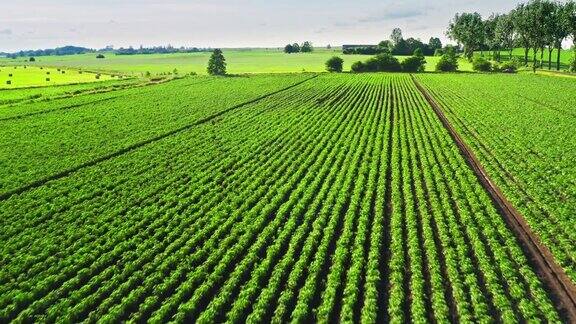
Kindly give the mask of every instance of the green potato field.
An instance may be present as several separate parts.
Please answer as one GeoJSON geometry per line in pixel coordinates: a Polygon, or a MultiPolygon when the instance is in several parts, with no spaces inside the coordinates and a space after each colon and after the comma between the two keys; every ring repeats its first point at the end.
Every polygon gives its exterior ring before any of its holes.
{"type": "Polygon", "coordinates": [[[190,76],[154,84],[133,79],[103,82],[99,89],[85,85],[47,87],[45,98],[30,98],[30,93],[5,91],[14,97],[0,106],[0,238],[0,322],[200,322],[301,323],[316,322],[561,322],[569,318],[569,309],[558,302],[563,296],[534,260],[540,258],[558,263],[567,284],[576,282],[574,246],[575,149],[576,99],[571,93],[575,79],[523,74],[362,74],[259,74],[224,77],[190,76]],[[519,210],[532,230],[523,238],[458,145],[467,145],[508,200],[519,210]],[[525,248],[529,242],[539,242],[553,253],[548,258],[525,248]],[[442,119],[444,115],[464,141],[458,143],[442,119]]]}

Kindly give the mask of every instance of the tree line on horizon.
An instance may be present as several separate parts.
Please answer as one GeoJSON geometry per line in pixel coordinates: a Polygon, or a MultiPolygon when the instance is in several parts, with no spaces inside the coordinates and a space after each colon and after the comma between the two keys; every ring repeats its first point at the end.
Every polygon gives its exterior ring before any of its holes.
{"type": "Polygon", "coordinates": [[[563,42],[571,36],[574,44],[575,56],[571,65],[571,70],[576,70],[576,2],[571,0],[564,3],[548,0],[532,0],[526,3],[521,3],[508,13],[491,15],[485,20],[478,12],[468,13],[458,13],[450,22],[446,33],[449,38],[456,41],[463,46],[464,56],[471,60],[475,52],[479,52],[482,57],[485,51],[490,52],[494,60],[501,61],[501,52],[506,51],[511,60],[514,47],[524,48],[523,64],[528,67],[529,61],[529,51],[533,51],[532,63],[534,68],[543,66],[545,52],[548,54],[548,68],[552,70],[552,52],[557,49],[556,69],[560,70],[561,61],[560,54],[563,42]]]}
{"type": "Polygon", "coordinates": [[[297,43],[289,44],[287,44],[284,48],[284,53],[290,54],[295,53],[308,53],[313,52],[314,48],[311,42],[310,41],[306,41],[301,44],[301,45],[297,43]]]}
{"type": "Polygon", "coordinates": [[[137,48],[131,46],[127,48],[122,47],[115,49],[110,46],[100,49],[94,49],[76,46],[66,46],[49,49],[27,50],[23,50],[12,53],[3,53],[6,57],[14,59],[18,57],[31,57],[52,56],[75,55],[79,54],[111,52],[117,55],[153,54],[191,53],[213,51],[213,48],[183,47],[174,47],[170,45],[166,46],[161,46],[145,47],[141,46],[137,48]]]}
{"type": "Polygon", "coordinates": [[[394,28],[389,39],[381,41],[378,45],[374,46],[343,48],[343,54],[358,54],[369,55],[386,54],[406,56],[407,55],[412,55],[417,50],[421,51],[425,56],[440,55],[442,54],[438,52],[442,50],[442,41],[437,37],[431,37],[428,43],[423,43],[421,40],[411,37],[404,39],[401,28],[394,28]]]}

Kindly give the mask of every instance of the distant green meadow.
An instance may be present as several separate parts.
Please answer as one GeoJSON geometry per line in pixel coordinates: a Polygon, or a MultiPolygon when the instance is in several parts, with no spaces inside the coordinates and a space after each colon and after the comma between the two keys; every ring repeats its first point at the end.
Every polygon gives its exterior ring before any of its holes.
{"type": "MultiPolygon", "coordinates": [[[[26,65],[0,66],[0,89],[12,89],[26,87],[30,87],[49,86],[66,84],[81,83],[110,80],[115,78],[107,74],[99,74],[75,69],[65,68],[47,67],[31,66],[27,63],[26,65]]],[[[13,62],[21,64],[23,62],[13,62]]]]}
{"type": "MultiPolygon", "coordinates": [[[[14,59],[0,58],[0,88],[17,88],[21,87],[55,85],[109,80],[113,78],[110,74],[119,74],[131,76],[145,76],[149,71],[152,76],[171,74],[181,75],[191,73],[205,75],[207,62],[211,53],[207,52],[195,53],[122,55],[116,55],[112,53],[106,53],[104,59],[98,59],[94,53],[78,55],[36,57],[36,62],[29,62],[27,57],[14,59]],[[96,72],[102,73],[100,80],[96,79],[96,72]],[[64,69],[64,74],[56,69],[64,69]],[[6,81],[12,81],[9,86],[6,81]],[[17,66],[16,70],[11,66],[17,66]]],[[[344,70],[349,71],[351,66],[354,62],[367,60],[371,55],[343,55],[339,48],[332,49],[318,48],[312,53],[285,54],[281,49],[225,49],[224,54],[226,58],[228,73],[235,74],[258,73],[280,73],[321,72],[325,71],[325,63],[331,56],[338,56],[344,58],[344,70]]],[[[561,54],[562,70],[565,70],[574,54],[569,50],[563,50],[561,54]]],[[[426,71],[433,72],[440,57],[426,57],[426,71]]],[[[471,63],[461,58],[459,64],[459,70],[465,72],[473,71],[471,63]]],[[[513,56],[523,58],[523,49],[514,49],[513,56]]],[[[507,59],[508,52],[502,52],[503,60],[507,59]]],[[[400,61],[404,60],[407,56],[397,56],[400,61]]],[[[553,62],[556,57],[556,51],[553,51],[553,62]]],[[[532,59],[532,51],[528,55],[532,59]]],[[[484,52],[488,57],[491,53],[484,52]]]]}
{"type": "MultiPolygon", "coordinates": [[[[177,73],[184,74],[193,72],[199,74],[206,74],[206,67],[210,53],[205,52],[201,53],[127,55],[116,55],[108,52],[103,59],[97,59],[95,54],[89,54],[62,56],[51,56],[37,57],[35,62],[25,63],[38,66],[62,67],[114,73],[132,74],[140,76],[148,72],[153,75],[173,73],[175,69],[177,73]]],[[[325,72],[325,63],[331,56],[341,56],[344,60],[344,70],[349,71],[352,64],[357,61],[362,61],[372,57],[368,55],[343,55],[340,49],[317,49],[311,53],[284,54],[280,49],[244,49],[228,50],[224,49],[224,54],[226,58],[228,67],[228,73],[236,74],[251,73],[283,73],[306,72],[325,72]]],[[[0,58],[0,64],[17,64],[22,65],[25,58],[12,59],[0,58]]],[[[427,57],[427,71],[433,71],[439,57],[427,57]]],[[[460,68],[464,71],[470,71],[472,66],[463,60],[460,68]]],[[[401,61],[406,57],[398,57],[401,61]]]]}

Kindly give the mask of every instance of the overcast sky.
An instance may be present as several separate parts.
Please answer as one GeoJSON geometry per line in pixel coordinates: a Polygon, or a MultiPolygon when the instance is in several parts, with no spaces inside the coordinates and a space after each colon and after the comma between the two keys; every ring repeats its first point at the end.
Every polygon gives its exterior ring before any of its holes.
{"type": "Polygon", "coordinates": [[[75,45],[97,48],[112,45],[116,47],[161,45],[211,47],[278,47],[290,42],[310,40],[317,46],[366,43],[371,44],[388,38],[393,27],[401,27],[405,37],[415,37],[427,41],[432,35],[445,40],[444,32],[449,21],[457,12],[477,11],[486,16],[493,12],[505,12],[514,7],[518,1],[498,0],[408,0],[402,1],[378,0],[167,0],[0,0],[0,51],[10,52],[25,49],[50,48],[67,45],[75,45]]]}

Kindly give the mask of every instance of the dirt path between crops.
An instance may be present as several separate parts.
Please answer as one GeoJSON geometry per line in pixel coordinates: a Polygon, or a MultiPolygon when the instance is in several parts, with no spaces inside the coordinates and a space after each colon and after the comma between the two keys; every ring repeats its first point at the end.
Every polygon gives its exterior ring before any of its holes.
{"type": "Polygon", "coordinates": [[[564,318],[572,323],[576,323],[576,287],[559,264],[558,265],[549,249],[543,245],[538,237],[531,229],[523,217],[505,197],[501,191],[491,179],[477,158],[447,119],[440,106],[431,95],[419,82],[415,77],[411,75],[413,81],[418,89],[433,109],[455,142],[463,156],[476,175],[482,185],[493,201],[508,225],[520,243],[535,272],[542,281],[556,307],[564,318]]]}

